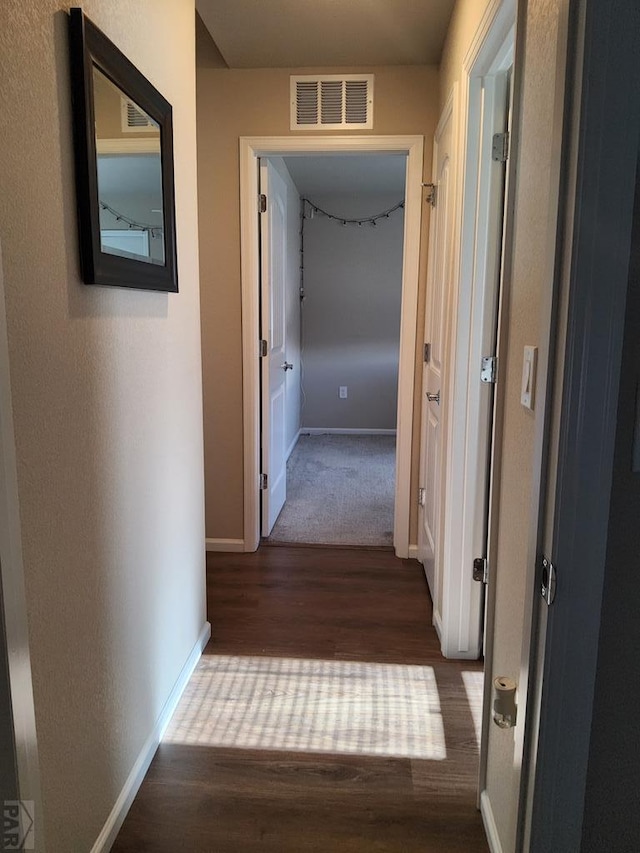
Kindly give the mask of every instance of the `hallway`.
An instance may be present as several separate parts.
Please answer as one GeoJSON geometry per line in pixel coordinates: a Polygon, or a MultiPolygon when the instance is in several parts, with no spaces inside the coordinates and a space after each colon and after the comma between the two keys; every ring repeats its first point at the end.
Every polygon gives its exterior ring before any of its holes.
{"type": "MultiPolygon", "coordinates": [[[[370,851],[465,853],[488,850],[480,816],[475,807],[477,767],[477,697],[481,666],[475,662],[443,660],[431,621],[430,603],[422,569],[418,562],[397,559],[390,551],[357,549],[262,547],[256,554],[207,554],[208,607],[213,636],[175,717],[188,718],[197,680],[211,665],[223,659],[296,660],[301,671],[321,661],[335,674],[350,661],[359,669],[399,673],[423,671],[433,675],[435,706],[444,736],[441,750],[430,759],[411,757],[411,749],[398,749],[395,754],[372,754],[369,745],[359,752],[356,738],[334,752],[313,746],[313,750],[254,747],[203,745],[201,723],[195,736],[180,740],[181,725],[171,725],[112,850],[117,852],[190,850],[199,853],[247,853],[258,850],[276,853],[370,851]]],[[[296,691],[304,690],[303,681],[296,682],[296,691]]]]}

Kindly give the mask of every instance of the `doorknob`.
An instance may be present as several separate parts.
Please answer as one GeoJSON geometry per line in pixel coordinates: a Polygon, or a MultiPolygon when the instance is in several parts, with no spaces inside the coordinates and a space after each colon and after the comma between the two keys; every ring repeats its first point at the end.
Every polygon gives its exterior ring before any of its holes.
{"type": "Polygon", "coordinates": [[[427,392],[426,395],[429,402],[436,402],[438,405],[440,402],[440,392],[439,390],[435,393],[433,393],[427,392]]]}
{"type": "Polygon", "coordinates": [[[281,366],[284,371],[291,370],[293,369],[293,364],[285,361],[281,366]]]}

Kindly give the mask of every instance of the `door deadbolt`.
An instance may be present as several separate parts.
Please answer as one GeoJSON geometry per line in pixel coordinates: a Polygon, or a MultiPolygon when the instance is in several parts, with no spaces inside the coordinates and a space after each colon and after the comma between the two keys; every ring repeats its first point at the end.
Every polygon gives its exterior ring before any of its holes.
{"type": "Polygon", "coordinates": [[[285,361],[281,366],[284,371],[291,370],[293,369],[293,364],[285,361]]]}
{"type": "Polygon", "coordinates": [[[551,606],[555,598],[557,582],[555,565],[544,556],[541,561],[541,583],[540,592],[547,605],[551,606]]]}
{"type": "Polygon", "coordinates": [[[429,402],[434,402],[438,404],[440,403],[440,390],[436,391],[435,393],[427,392],[426,395],[429,402]]]}

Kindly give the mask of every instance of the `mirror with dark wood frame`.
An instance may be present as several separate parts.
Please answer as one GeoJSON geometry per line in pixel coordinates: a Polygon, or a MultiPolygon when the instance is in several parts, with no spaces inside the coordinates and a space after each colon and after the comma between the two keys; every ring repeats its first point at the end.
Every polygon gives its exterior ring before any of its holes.
{"type": "Polygon", "coordinates": [[[168,102],[105,35],[76,7],[69,12],[70,51],[78,218],[82,277],[85,283],[177,292],[177,278],[173,165],[172,110],[168,102]]]}

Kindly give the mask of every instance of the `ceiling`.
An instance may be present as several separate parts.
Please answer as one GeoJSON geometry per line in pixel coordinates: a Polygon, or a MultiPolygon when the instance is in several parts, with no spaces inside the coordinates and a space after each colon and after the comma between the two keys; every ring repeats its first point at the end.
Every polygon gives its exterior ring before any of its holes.
{"type": "Polygon", "coordinates": [[[404,197],[406,154],[392,154],[372,155],[337,155],[291,156],[283,158],[300,194],[313,199],[319,195],[332,193],[359,194],[377,192],[397,193],[399,198],[404,197]]]}
{"type": "Polygon", "coordinates": [[[455,0],[267,0],[196,0],[197,10],[227,66],[231,68],[293,68],[315,66],[369,66],[438,64],[455,0]]]}

